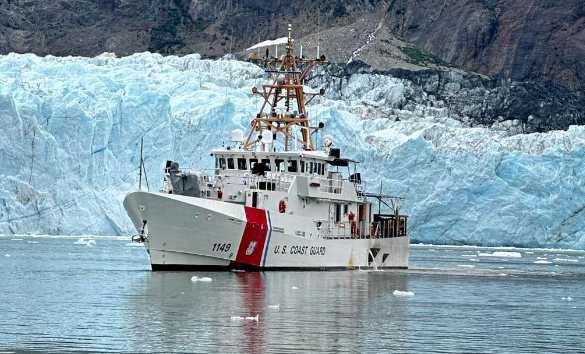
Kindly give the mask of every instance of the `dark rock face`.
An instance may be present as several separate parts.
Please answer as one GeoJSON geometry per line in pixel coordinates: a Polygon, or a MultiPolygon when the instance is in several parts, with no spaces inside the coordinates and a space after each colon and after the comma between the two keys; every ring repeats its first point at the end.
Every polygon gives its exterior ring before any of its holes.
{"type": "Polygon", "coordinates": [[[475,1],[411,0],[393,0],[388,9],[388,22],[395,34],[432,53],[442,59],[459,67],[494,76],[498,76],[518,81],[552,81],[570,88],[584,88],[585,82],[585,2],[581,0],[554,1],[550,0],[479,0],[475,1]]]}
{"type": "MultiPolygon", "coordinates": [[[[419,61],[430,53],[440,60],[464,69],[518,81],[551,81],[573,89],[583,89],[585,80],[585,2],[581,0],[473,0],[325,0],[319,1],[297,0],[137,0],[2,0],[0,4],[0,53],[15,52],[30,52],[40,54],[92,56],[108,51],[123,55],[147,50],[167,54],[184,54],[196,52],[206,56],[217,56],[241,50],[258,41],[284,35],[288,23],[293,24],[297,38],[334,29],[348,32],[347,24],[364,22],[349,30],[366,33],[378,21],[384,30],[422,49],[409,49],[408,55],[419,61]]],[[[375,56],[385,56],[384,39],[379,35],[375,56]]],[[[350,54],[357,48],[342,39],[337,45],[350,54]]]]}
{"type": "Polygon", "coordinates": [[[412,84],[403,106],[413,103],[432,106],[438,103],[447,108],[450,116],[470,126],[482,126],[489,127],[508,121],[514,122],[506,128],[515,133],[543,132],[553,130],[565,130],[571,125],[585,125],[585,95],[578,91],[571,90],[563,86],[545,82],[518,82],[488,77],[459,70],[439,69],[420,70],[416,71],[400,69],[383,71],[373,70],[365,63],[357,61],[347,65],[332,65],[312,79],[329,87],[335,92],[340,92],[345,81],[353,75],[362,73],[387,75],[406,80],[412,84]]]}

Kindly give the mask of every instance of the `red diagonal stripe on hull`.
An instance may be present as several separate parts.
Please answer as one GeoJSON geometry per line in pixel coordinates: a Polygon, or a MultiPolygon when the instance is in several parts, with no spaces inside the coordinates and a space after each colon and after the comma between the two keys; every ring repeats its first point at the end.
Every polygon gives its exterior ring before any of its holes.
{"type": "Polygon", "coordinates": [[[264,209],[253,208],[245,206],[246,219],[247,219],[244,231],[238,250],[235,262],[248,265],[256,266],[260,267],[268,230],[268,223],[266,217],[266,213],[264,209]]]}

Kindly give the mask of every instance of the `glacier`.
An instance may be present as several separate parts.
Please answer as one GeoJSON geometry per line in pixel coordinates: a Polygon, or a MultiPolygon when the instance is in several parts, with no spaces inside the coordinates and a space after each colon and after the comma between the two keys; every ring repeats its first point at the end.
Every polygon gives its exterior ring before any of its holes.
{"type": "MultiPolygon", "coordinates": [[[[251,87],[263,84],[263,71],[252,64],[230,59],[206,60],[195,54],[181,57],[142,53],[123,58],[39,57],[31,54],[11,54],[0,57],[0,234],[128,235],[136,233],[121,204],[125,194],[138,188],[140,139],[144,139],[145,166],[150,190],[160,189],[164,162],[169,159],[178,161],[185,167],[211,168],[210,149],[226,143],[231,129],[246,129],[259,108],[260,99],[251,95],[251,87]]],[[[470,244],[486,246],[553,247],[585,249],[585,127],[573,125],[566,131],[517,135],[503,123],[489,127],[473,127],[451,116],[447,107],[435,97],[411,97],[421,94],[410,81],[379,74],[362,73],[343,78],[316,77],[309,83],[314,89],[325,87],[328,98],[320,98],[308,108],[311,117],[326,124],[325,133],[333,135],[343,154],[358,160],[368,189],[379,190],[381,181],[385,193],[404,197],[402,210],[410,215],[410,234],[413,242],[441,244],[470,244]]]]}

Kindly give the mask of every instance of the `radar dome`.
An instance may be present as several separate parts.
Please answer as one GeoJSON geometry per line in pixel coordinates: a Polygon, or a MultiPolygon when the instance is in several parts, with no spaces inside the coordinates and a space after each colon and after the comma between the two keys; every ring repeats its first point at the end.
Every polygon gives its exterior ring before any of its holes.
{"type": "Polygon", "coordinates": [[[262,143],[267,144],[269,144],[273,142],[273,136],[271,132],[267,131],[262,134],[262,138],[261,139],[262,143]]]}
{"type": "Polygon", "coordinates": [[[242,130],[240,129],[233,129],[231,133],[231,141],[234,142],[243,142],[244,138],[244,134],[242,130]]]}

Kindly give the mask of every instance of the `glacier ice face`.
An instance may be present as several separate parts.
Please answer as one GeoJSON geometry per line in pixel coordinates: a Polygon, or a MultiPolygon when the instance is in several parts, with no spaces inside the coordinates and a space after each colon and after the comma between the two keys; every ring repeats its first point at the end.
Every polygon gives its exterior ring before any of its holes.
{"type": "MultiPolygon", "coordinates": [[[[250,87],[263,83],[261,70],[254,65],[230,60],[203,60],[197,55],[177,57],[144,53],[122,58],[40,58],[33,55],[0,55],[0,214],[0,233],[101,234],[129,234],[135,232],[122,207],[123,196],[137,187],[140,138],[144,137],[145,165],[151,190],[159,190],[164,161],[171,158],[185,166],[211,167],[210,148],[220,146],[232,128],[246,129],[259,107],[259,99],[250,95],[250,87]]],[[[326,123],[326,134],[332,134],[345,154],[359,160],[369,189],[377,190],[382,180],[385,193],[405,196],[403,210],[410,215],[411,238],[417,242],[548,247],[585,248],[585,128],[579,127],[542,134],[512,135],[504,130],[466,127],[459,121],[450,118],[448,109],[431,97],[410,99],[415,91],[410,81],[374,74],[355,74],[339,83],[326,86],[330,99],[322,99],[308,110],[311,116],[326,123]]]]}

